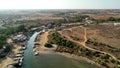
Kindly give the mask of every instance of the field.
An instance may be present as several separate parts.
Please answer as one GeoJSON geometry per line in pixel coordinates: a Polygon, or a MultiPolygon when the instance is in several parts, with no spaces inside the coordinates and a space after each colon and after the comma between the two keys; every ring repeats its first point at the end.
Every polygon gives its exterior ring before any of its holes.
{"type": "Polygon", "coordinates": [[[104,25],[91,25],[86,27],[87,29],[87,38],[89,38],[100,42],[105,43],[113,47],[120,48],[120,41],[119,43],[120,39],[120,35],[119,37],[120,33],[120,27],[118,26],[104,25]]]}
{"type": "MultiPolygon", "coordinates": [[[[90,25],[85,27],[87,30],[86,29],[87,33],[86,31],[87,35],[87,38],[98,41],[104,43],[105,43],[113,47],[120,48],[120,42],[119,44],[120,38],[119,34],[120,36],[120,27],[119,26],[105,25],[90,25]]],[[[68,36],[72,38],[72,37],[76,37],[80,39],[78,40],[82,42],[84,40],[83,35],[84,35],[84,31],[83,28],[79,27],[75,27],[73,28],[69,28],[62,30],[62,32],[63,34],[68,36]]]]}
{"type": "Polygon", "coordinates": [[[72,27],[74,28],[69,28],[62,30],[63,35],[66,35],[70,37],[75,40],[82,42],[84,41],[84,36],[83,38],[84,33],[84,29],[80,27],[72,27]],[[77,39],[78,38],[80,39],[77,39]]]}
{"type": "MultiPolygon", "coordinates": [[[[120,28],[119,26],[107,25],[91,25],[87,26],[84,26],[85,29],[86,27],[86,36],[87,40],[90,39],[88,40],[90,41],[86,41],[86,45],[84,46],[88,46],[86,48],[93,50],[93,49],[108,53],[113,55],[119,59],[120,59],[120,54],[119,56],[120,50],[120,41],[119,43],[120,39],[120,35],[119,37],[120,33],[120,28]]],[[[69,39],[71,38],[76,41],[78,41],[82,44],[84,45],[83,43],[85,40],[84,35],[85,37],[85,32],[83,28],[84,27],[72,27],[74,28],[69,28],[62,30],[62,34],[67,37],[68,35],[69,39]]]]}

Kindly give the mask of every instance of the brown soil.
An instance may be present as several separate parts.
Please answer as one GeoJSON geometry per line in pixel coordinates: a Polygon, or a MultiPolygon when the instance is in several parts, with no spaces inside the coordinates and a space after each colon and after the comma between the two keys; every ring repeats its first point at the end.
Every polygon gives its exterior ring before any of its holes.
{"type": "Polygon", "coordinates": [[[120,48],[120,42],[119,44],[120,38],[119,34],[120,36],[120,27],[115,26],[103,25],[91,25],[86,27],[87,29],[87,38],[89,38],[93,40],[99,41],[100,42],[105,43],[113,47],[120,48]]]}
{"type": "Polygon", "coordinates": [[[89,44],[87,44],[89,47],[99,50],[107,52],[113,54],[115,57],[120,58],[120,53],[119,55],[120,51],[119,49],[120,47],[120,42],[119,44],[120,38],[119,34],[120,36],[120,27],[115,26],[117,27],[110,26],[108,25],[109,26],[101,25],[94,25],[96,26],[92,25],[90,26],[88,26],[87,29],[87,38],[91,39],[100,43],[103,43],[108,45],[109,46],[102,45],[98,46],[100,47],[89,44]]]}
{"type": "Polygon", "coordinates": [[[44,46],[47,42],[48,40],[49,31],[44,33],[40,35],[39,36],[39,40],[38,41],[40,45],[41,46],[36,47],[35,50],[36,51],[40,53],[45,53],[43,54],[47,53],[46,54],[53,52],[54,52],[57,47],[56,45],[53,45],[53,48],[48,48],[44,46]]]}
{"type": "MultiPolygon", "coordinates": [[[[87,33],[86,34],[87,30],[86,32],[87,29],[84,27],[80,27],[84,29],[84,33],[83,38],[84,36],[84,41],[82,42],[76,41],[71,38],[70,35],[66,35],[66,33],[60,32],[61,35],[64,36],[69,39],[69,40],[74,42],[85,47],[86,48],[90,50],[99,52],[104,54],[108,54],[109,55],[116,60],[117,60],[117,58],[111,54],[103,51],[97,50],[88,46],[87,47],[85,42],[87,41],[87,35],[86,37],[87,33]]],[[[71,34],[70,32],[69,34],[71,34]]],[[[78,28],[79,28],[79,27],[78,26],[78,28]]],[[[73,29],[74,29],[74,28],[73,27],[73,29]]],[[[78,32],[78,34],[79,34],[79,33],[78,32]]]]}

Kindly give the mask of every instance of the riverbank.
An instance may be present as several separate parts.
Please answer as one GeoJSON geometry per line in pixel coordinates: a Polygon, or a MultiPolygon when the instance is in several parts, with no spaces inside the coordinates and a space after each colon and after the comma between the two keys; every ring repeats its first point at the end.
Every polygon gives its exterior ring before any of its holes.
{"type": "Polygon", "coordinates": [[[88,64],[97,66],[99,68],[105,68],[100,65],[91,60],[88,59],[88,58],[80,56],[76,56],[76,55],[63,52],[59,53],[61,52],[57,52],[55,51],[57,47],[57,45],[53,45],[53,47],[52,48],[48,48],[43,45],[46,43],[47,43],[48,37],[47,39],[48,33],[49,32],[46,32],[38,36],[39,38],[40,39],[35,42],[37,42],[41,45],[37,47],[35,49],[33,49],[41,54],[56,54],[61,55],[68,58],[74,59],[81,62],[83,61],[88,63],[88,64]]]}
{"type": "Polygon", "coordinates": [[[12,42],[8,40],[7,42],[11,44],[12,46],[11,47],[11,51],[6,55],[7,56],[1,59],[0,60],[0,68],[4,68],[8,67],[9,68],[13,68],[13,64],[21,58],[23,58],[24,50],[26,49],[27,45],[26,47],[27,43],[27,39],[28,41],[29,39],[33,34],[33,32],[28,32],[26,33],[21,33],[26,36],[24,37],[22,37],[22,39],[26,37],[26,39],[22,41],[21,40],[17,41],[19,40],[15,40],[20,38],[16,38],[14,41],[13,39],[16,35],[20,35],[18,34],[14,34],[9,37],[12,39],[12,42]],[[23,56],[21,57],[17,57],[19,56],[23,56]],[[18,55],[18,54],[19,54],[20,55],[18,55]],[[25,48],[25,49],[24,49],[24,48],[25,48]]]}
{"type": "Polygon", "coordinates": [[[38,52],[40,53],[38,54],[55,54],[63,56],[71,59],[75,59],[77,61],[81,62],[85,62],[91,65],[94,65],[98,67],[99,68],[106,68],[98,64],[93,61],[88,59],[88,58],[80,56],[76,56],[76,55],[63,52],[62,53],[58,52],[55,51],[55,47],[54,49],[48,48],[42,46],[41,45],[40,50],[35,50],[38,52]]]}
{"type": "Polygon", "coordinates": [[[15,45],[14,43],[13,48],[9,55],[8,55],[3,59],[1,60],[0,64],[0,68],[12,67],[12,65],[10,65],[14,63],[14,59],[12,55],[14,55],[19,52],[20,46],[16,44],[15,45]]]}
{"type": "Polygon", "coordinates": [[[88,59],[88,58],[80,56],[77,56],[73,54],[66,53],[64,52],[65,53],[56,52],[56,54],[58,54],[68,58],[74,59],[81,62],[85,62],[91,65],[94,65],[98,67],[99,68],[106,68],[98,64],[93,61],[88,59]]]}

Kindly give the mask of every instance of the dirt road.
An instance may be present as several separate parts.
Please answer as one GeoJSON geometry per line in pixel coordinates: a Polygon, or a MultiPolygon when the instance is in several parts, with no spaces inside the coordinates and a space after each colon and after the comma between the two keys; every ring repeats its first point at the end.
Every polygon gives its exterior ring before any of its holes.
{"type": "Polygon", "coordinates": [[[45,44],[48,40],[47,36],[48,38],[48,32],[46,32],[42,34],[39,38],[41,40],[39,40],[41,45],[44,46],[45,44]]]}
{"type": "Polygon", "coordinates": [[[58,32],[63,36],[64,36],[69,39],[69,40],[81,45],[90,50],[99,52],[104,54],[108,54],[110,56],[115,60],[118,60],[115,56],[109,53],[102,51],[91,48],[87,46],[86,47],[87,35],[87,29],[85,27],[81,27],[84,28],[84,41],[82,42],[76,41],[74,40],[70,37],[66,35],[61,33],[62,32],[58,32]]]}

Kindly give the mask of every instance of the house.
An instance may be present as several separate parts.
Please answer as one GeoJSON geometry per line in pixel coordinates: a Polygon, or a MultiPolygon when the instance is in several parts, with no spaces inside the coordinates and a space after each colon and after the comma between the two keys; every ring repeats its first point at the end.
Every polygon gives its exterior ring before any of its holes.
{"type": "Polygon", "coordinates": [[[28,38],[23,34],[19,34],[15,36],[11,36],[12,39],[16,41],[24,41],[28,38]]]}

